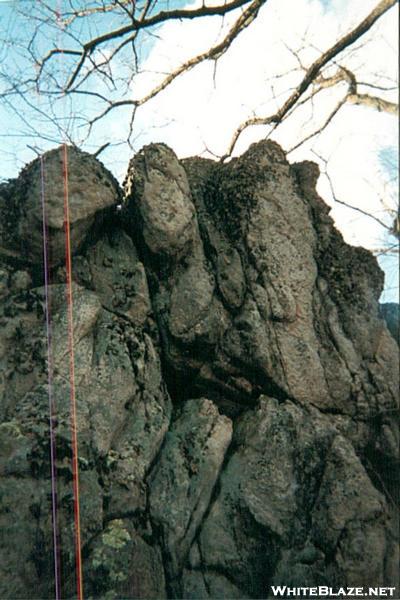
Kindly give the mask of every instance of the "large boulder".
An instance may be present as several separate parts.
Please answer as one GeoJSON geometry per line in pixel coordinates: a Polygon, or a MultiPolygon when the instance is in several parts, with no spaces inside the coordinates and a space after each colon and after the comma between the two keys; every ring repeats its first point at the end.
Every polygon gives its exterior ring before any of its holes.
{"type": "Polygon", "coordinates": [[[18,178],[4,186],[0,198],[0,234],[1,253],[30,264],[42,265],[44,249],[44,235],[48,241],[47,253],[52,266],[59,263],[65,259],[65,229],[66,211],[65,198],[68,202],[71,246],[75,254],[82,246],[90,231],[104,219],[104,212],[117,204],[119,196],[119,186],[112,174],[97,160],[91,155],[80,150],[74,146],[61,146],[36,159],[22,170],[18,178]],[[43,220],[46,226],[44,233],[43,220]]]}

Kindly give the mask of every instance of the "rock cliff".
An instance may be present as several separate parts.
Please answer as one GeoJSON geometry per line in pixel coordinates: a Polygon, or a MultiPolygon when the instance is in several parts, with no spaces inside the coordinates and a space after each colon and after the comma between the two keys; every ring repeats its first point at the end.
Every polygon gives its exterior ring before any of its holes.
{"type": "MultiPolygon", "coordinates": [[[[380,315],[378,301],[384,278],[370,252],[347,245],[334,227],[328,209],[315,190],[319,169],[312,163],[290,164],[277,144],[262,141],[225,165],[200,158],[180,160],[163,144],[148,145],[131,160],[123,192],[108,171],[96,159],[71,147],[68,151],[71,240],[73,252],[73,316],[84,594],[86,598],[163,599],[271,598],[271,585],[302,586],[398,586],[398,347],[380,315]]],[[[53,399],[56,417],[57,522],[63,598],[75,598],[74,526],[71,461],[70,392],[64,237],[62,148],[31,163],[18,178],[0,187],[0,531],[0,598],[54,598],[49,417],[49,391],[53,399]],[[48,290],[50,337],[46,337],[46,295],[43,266],[43,193],[45,200],[49,271],[48,290]]]]}

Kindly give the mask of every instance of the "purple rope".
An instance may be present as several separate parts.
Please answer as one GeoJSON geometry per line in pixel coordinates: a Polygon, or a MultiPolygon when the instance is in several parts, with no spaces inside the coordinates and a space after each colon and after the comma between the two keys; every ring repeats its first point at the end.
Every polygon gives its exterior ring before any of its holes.
{"type": "Polygon", "coordinates": [[[57,521],[57,484],[56,461],[56,415],[55,404],[53,394],[53,384],[52,377],[53,373],[52,358],[52,346],[51,325],[49,291],[49,265],[48,248],[49,244],[46,213],[45,192],[44,161],[43,156],[40,157],[41,177],[41,195],[43,226],[43,250],[44,272],[45,296],[46,318],[47,354],[48,372],[49,417],[50,443],[51,486],[52,508],[53,545],[54,555],[55,593],[55,600],[60,600],[61,595],[60,582],[60,572],[59,547],[57,521]]]}

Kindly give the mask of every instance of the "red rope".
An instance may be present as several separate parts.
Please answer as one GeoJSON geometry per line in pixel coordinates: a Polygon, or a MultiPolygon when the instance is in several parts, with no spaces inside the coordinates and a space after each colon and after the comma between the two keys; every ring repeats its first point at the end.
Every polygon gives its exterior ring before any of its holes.
{"type": "Polygon", "coordinates": [[[72,276],[69,204],[68,175],[68,156],[67,145],[63,144],[63,170],[64,192],[64,218],[65,240],[66,284],[67,311],[68,313],[68,336],[69,358],[70,384],[70,405],[71,427],[72,455],[72,464],[74,507],[75,543],[75,552],[76,574],[77,596],[78,600],[83,600],[81,545],[80,516],[79,485],[78,447],[77,434],[77,418],[76,405],[75,382],[74,340],[73,323],[73,309],[72,276]]]}

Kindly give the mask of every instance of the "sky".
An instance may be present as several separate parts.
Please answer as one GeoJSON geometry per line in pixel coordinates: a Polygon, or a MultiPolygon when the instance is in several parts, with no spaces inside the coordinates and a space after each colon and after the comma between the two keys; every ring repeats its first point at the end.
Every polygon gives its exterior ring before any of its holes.
{"type": "MultiPolygon", "coordinates": [[[[233,130],[245,119],[254,114],[267,115],[276,110],[291,88],[297,84],[301,75],[299,64],[308,65],[340,36],[360,21],[376,4],[378,0],[268,0],[256,19],[240,36],[217,64],[204,63],[177,80],[156,98],[141,108],[134,126],[134,151],[149,142],[161,141],[170,145],[180,157],[195,155],[211,156],[224,154],[233,130]]],[[[337,198],[381,218],[396,206],[398,184],[392,177],[398,151],[398,126],[396,117],[364,108],[348,105],[343,108],[324,132],[288,155],[289,161],[316,160],[328,173],[337,198]]],[[[147,91],[162,78],[164,73],[213,43],[229,26],[234,15],[228,15],[221,26],[221,19],[203,19],[199,22],[173,22],[157,28],[156,37],[145,37],[142,43],[143,73],[136,77],[127,92],[134,98],[147,91]]],[[[366,81],[386,85],[396,76],[397,52],[397,15],[392,9],[365,38],[366,45],[341,63],[354,70],[366,81]]],[[[390,242],[384,229],[373,220],[334,202],[330,182],[321,174],[318,186],[319,193],[332,207],[331,214],[347,242],[376,250],[386,248],[390,242]]],[[[307,106],[295,114],[271,136],[288,151],[316,127],[335,106],[341,92],[328,90],[313,107],[307,106]]],[[[0,156],[2,160],[2,177],[15,176],[22,163],[35,157],[24,140],[2,136],[0,132],[0,156]]],[[[125,109],[111,113],[94,131],[96,145],[126,136],[128,114],[125,109]]],[[[386,273],[386,288],[382,301],[398,301],[398,256],[380,256],[379,260],[386,273]]],[[[111,148],[100,157],[122,181],[131,151],[111,148]]],[[[269,129],[258,127],[245,132],[235,150],[238,155],[250,144],[266,136],[269,129]]],[[[19,129],[8,110],[5,116],[0,107],[0,118],[8,132],[19,129]]],[[[15,10],[15,2],[0,1],[0,30],[6,19],[6,12],[15,10]]],[[[396,91],[385,97],[398,101],[396,91]]],[[[121,59],[121,74],[125,67],[121,59]]]]}

